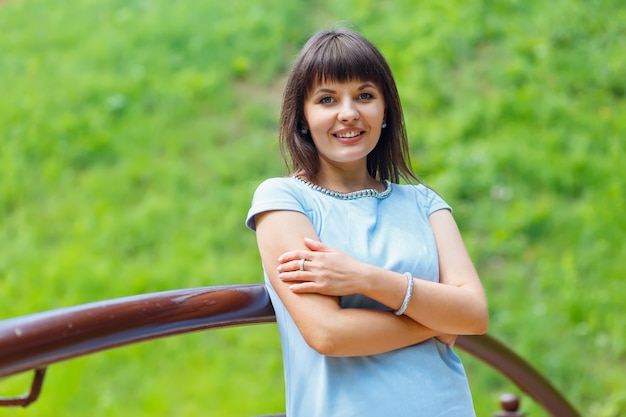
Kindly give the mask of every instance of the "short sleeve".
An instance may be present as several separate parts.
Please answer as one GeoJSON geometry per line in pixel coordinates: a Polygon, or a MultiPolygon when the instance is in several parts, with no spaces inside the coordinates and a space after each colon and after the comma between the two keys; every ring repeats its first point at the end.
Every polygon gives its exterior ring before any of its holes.
{"type": "Polygon", "coordinates": [[[305,213],[306,211],[302,203],[302,199],[298,189],[290,178],[271,178],[266,180],[257,187],[252,200],[251,207],[248,212],[246,222],[246,226],[250,229],[256,231],[255,215],[268,211],[277,210],[282,210],[295,211],[305,213]]]}
{"type": "Polygon", "coordinates": [[[443,198],[433,190],[427,187],[422,185],[424,193],[425,201],[425,210],[428,217],[435,212],[440,210],[445,209],[452,211],[451,206],[445,202],[443,198]]]}

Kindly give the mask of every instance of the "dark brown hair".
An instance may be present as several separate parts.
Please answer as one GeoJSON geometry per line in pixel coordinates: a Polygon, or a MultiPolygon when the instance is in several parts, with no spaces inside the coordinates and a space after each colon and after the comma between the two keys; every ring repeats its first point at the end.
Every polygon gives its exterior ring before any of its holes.
{"type": "Polygon", "coordinates": [[[377,145],[368,156],[367,167],[369,174],[378,180],[388,180],[397,184],[400,178],[419,181],[411,168],[405,124],[398,91],[389,65],[376,47],[361,35],[348,29],[334,29],[317,32],[305,44],[298,55],[290,72],[284,92],[280,120],[279,137],[282,155],[292,172],[302,172],[310,179],[314,179],[319,169],[319,159],[317,151],[310,134],[300,131],[306,126],[304,114],[304,102],[313,87],[321,82],[349,82],[355,80],[372,81],[382,89],[386,106],[385,120],[388,127],[383,129],[377,145]]]}

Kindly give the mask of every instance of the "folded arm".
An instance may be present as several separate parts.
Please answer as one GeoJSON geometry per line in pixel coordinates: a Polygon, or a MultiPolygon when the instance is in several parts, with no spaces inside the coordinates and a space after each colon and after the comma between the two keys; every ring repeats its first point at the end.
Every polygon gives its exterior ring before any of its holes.
{"type": "MultiPolygon", "coordinates": [[[[300,293],[293,291],[294,281],[282,280],[278,268],[284,269],[285,259],[278,260],[285,252],[304,251],[311,251],[306,245],[304,239],[318,240],[315,230],[306,216],[301,213],[290,211],[268,211],[255,216],[258,246],[265,270],[274,288],[292,317],[306,342],[314,349],[323,354],[333,356],[356,356],[377,354],[416,344],[441,334],[422,325],[408,316],[397,316],[388,311],[365,309],[341,308],[337,295],[308,292],[300,293]]],[[[299,271],[299,258],[290,261],[291,269],[299,271]]],[[[355,262],[354,267],[363,267],[359,263],[355,262]]]]}
{"type": "MultiPolygon", "coordinates": [[[[412,296],[404,315],[441,334],[480,334],[485,332],[488,324],[487,302],[482,285],[465,247],[461,235],[449,210],[439,210],[431,215],[429,219],[435,238],[439,262],[439,283],[414,278],[412,296]]],[[[363,294],[393,309],[397,309],[401,306],[407,291],[407,278],[402,274],[359,262],[339,251],[314,240],[305,240],[307,250],[291,250],[282,255],[279,267],[281,280],[292,284],[290,290],[299,294],[310,293],[329,295],[363,294]],[[302,258],[307,259],[307,271],[300,271],[297,267],[297,261],[302,258]]]]}

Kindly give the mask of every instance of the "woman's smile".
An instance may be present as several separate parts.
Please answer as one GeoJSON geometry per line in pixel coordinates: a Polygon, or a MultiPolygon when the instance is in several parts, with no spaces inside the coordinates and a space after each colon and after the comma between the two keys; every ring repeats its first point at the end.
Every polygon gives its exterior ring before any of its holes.
{"type": "Polygon", "coordinates": [[[343,129],[345,130],[338,131],[333,133],[334,136],[339,139],[340,142],[345,143],[352,143],[358,141],[365,132],[363,130],[343,129]]]}

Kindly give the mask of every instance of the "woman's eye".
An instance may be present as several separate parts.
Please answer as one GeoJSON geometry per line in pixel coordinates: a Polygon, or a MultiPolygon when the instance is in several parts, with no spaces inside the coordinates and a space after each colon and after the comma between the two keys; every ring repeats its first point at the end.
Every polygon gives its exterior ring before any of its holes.
{"type": "Polygon", "coordinates": [[[363,100],[368,100],[373,98],[372,94],[368,93],[361,93],[358,97],[358,99],[363,100]]]}
{"type": "Polygon", "coordinates": [[[323,97],[320,101],[320,103],[327,104],[329,104],[333,102],[333,101],[332,97],[323,97]]]}

